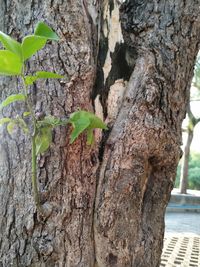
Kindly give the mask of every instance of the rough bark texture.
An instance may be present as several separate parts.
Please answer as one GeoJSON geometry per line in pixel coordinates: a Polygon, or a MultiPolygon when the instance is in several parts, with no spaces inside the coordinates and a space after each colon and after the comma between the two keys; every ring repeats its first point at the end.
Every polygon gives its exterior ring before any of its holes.
{"type": "MultiPolygon", "coordinates": [[[[41,68],[33,59],[28,66],[29,71],[41,69],[53,70],[68,76],[68,81],[49,81],[45,84],[39,83],[33,88],[36,110],[64,117],[78,108],[92,109],[92,99],[97,113],[103,115],[112,129],[103,135],[101,146],[99,133],[95,147],[87,147],[84,135],[76,141],[74,145],[69,145],[69,129],[60,128],[55,131],[54,142],[49,152],[39,159],[39,179],[43,203],[50,208],[49,216],[44,219],[38,216],[34,206],[31,189],[30,168],[30,150],[26,139],[17,133],[11,137],[5,135],[5,131],[1,129],[0,166],[0,201],[0,266],[6,267],[11,266],[22,267],[26,266],[107,267],[158,267],[162,247],[164,227],[164,213],[174,181],[177,163],[180,156],[181,124],[185,114],[189,87],[193,72],[193,66],[200,40],[199,17],[199,1],[184,1],[180,0],[164,1],[125,1],[119,12],[120,1],[53,0],[45,1],[1,1],[0,19],[0,29],[17,38],[32,31],[34,26],[38,20],[44,20],[57,31],[61,38],[61,43],[49,45],[36,57],[41,63],[41,68]],[[121,17],[123,37],[120,30],[119,17],[121,17]],[[46,93],[41,93],[42,86],[47,86],[46,93]],[[98,46],[98,32],[100,37],[98,46]],[[95,81],[96,65],[97,76],[95,81]]],[[[13,79],[1,78],[1,100],[21,85],[13,79]]],[[[19,106],[14,105],[3,114],[15,116],[19,106]]]]}
{"type": "Polygon", "coordinates": [[[97,192],[95,226],[96,254],[98,267],[116,266],[121,267],[130,266],[144,267],[149,266],[158,267],[162,248],[164,225],[164,214],[176,173],[176,167],[181,154],[180,148],[181,140],[181,124],[184,117],[188,100],[190,83],[193,71],[193,65],[198,50],[200,33],[199,28],[198,8],[200,1],[148,1],[127,1],[122,5],[120,12],[124,41],[128,48],[127,55],[134,69],[125,92],[122,105],[106,144],[101,169],[97,192]]]}
{"type": "MultiPolygon", "coordinates": [[[[0,213],[0,266],[6,267],[13,266],[32,266],[36,267],[45,266],[83,266],[94,266],[93,210],[96,186],[96,169],[98,165],[97,145],[93,147],[87,147],[85,136],[80,137],[73,145],[69,145],[69,136],[71,129],[60,128],[55,131],[54,142],[49,152],[39,159],[39,167],[38,171],[42,201],[51,211],[48,217],[43,220],[38,215],[35,209],[31,190],[30,145],[29,141],[17,133],[11,137],[6,135],[5,131],[1,132],[1,154],[0,167],[1,187],[0,200],[1,204],[0,213]]],[[[96,70],[97,40],[97,29],[91,28],[97,24],[99,4],[95,2],[75,0],[71,1],[1,1],[0,22],[0,29],[19,39],[25,34],[31,34],[36,23],[41,20],[46,21],[58,34],[62,38],[59,43],[52,42],[29,63],[29,71],[42,70],[56,71],[69,77],[61,81],[48,80],[48,83],[40,82],[33,88],[36,105],[36,111],[42,111],[56,116],[65,117],[78,108],[92,110],[90,95],[93,87],[96,70]],[[90,10],[91,16],[89,16],[88,10],[90,10]],[[40,62],[40,67],[36,60],[40,62]]],[[[15,79],[1,78],[1,99],[17,90],[16,86],[20,86],[15,79]]],[[[10,115],[15,116],[19,106],[15,105],[12,109],[4,111],[4,115],[10,115]]]]}

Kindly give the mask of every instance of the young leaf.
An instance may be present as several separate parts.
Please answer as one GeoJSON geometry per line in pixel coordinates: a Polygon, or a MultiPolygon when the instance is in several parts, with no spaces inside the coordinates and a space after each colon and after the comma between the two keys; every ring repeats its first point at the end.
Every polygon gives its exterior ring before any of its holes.
{"type": "Polygon", "coordinates": [[[52,131],[50,127],[41,127],[37,135],[36,136],[35,143],[36,141],[36,155],[37,155],[46,151],[49,147],[52,141],[52,131]]]}
{"type": "Polygon", "coordinates": [[[91,112],[83,111],[79,111],[72,113],[68,122],[72,124],[74,129],[73,130],[71,134],[70,141],[70,143],[73,143],[78,136],[85,130],[87,130],[87,142],[88,144],[92,144],[93,142],[93,129],[96,128],[107,129],[107,127],[105,123],[99,118],[92,113],[91,112]]]}
{"type": "Polygon", "coordinates": [[[0,108],[1,110],[4,106],[5,107],[10,104],[17,101],[25,101],[26,98],[24,94],[14,94],[9,96],[0,104],[0,108]]]}
{"type": "Polygon", "coordinates": [[[36,71],[35,76],[27,76],[25,77],[25,81],[26,85],[32,85],[36,80],[40,79],[55,78],[53,79],[61,78],[65,77],[58,74],[52,72],[40,71],[38,72],[37,73],[36,71]]]}
{"type": "Polygon", "coordinates": [[[3,46],[8,50],[19,56],[21,59],[22,55],[21,44],[15,40],[11,38],[11,37],[0,31],[0,42],[2,42],[3,46]]]}
{"type": "Polygon", "coordinates": [[[31,85],[38,79],[37,76],[25,76],[25,84],[27,85],[31,85]]]}
{"type": "Polygon", "coordinates": [[[87,143],[88,145],[92,145],[94,142],[94,138],[93,129],[87,129],[87,143]]]}
{"type": "Polygon", "coordinates": [[[39,50],[43,48],[45,46],[47,39],[39,36],[31,35],[30,35],[23,38],[22,45],[22,51],[23,59],[24,61],[29,58],[33,55],[39,50]]]}
{"type": "Polygon", "coordinates": [[[36,26],[34,33],[34,35],[40,36],[50,40],[54,40],[58,41],[59,39],[58,35],[47,25],[43,22],[39,22],[36,26]]]}
{"type": "Polygon", "coordinates": [[[90,112],[85,111],[81,111],[83,114],[83,116],[87,116],[90,120],[90,124],[89,128],[91,129],[98,128],[106,130],[107,129],[107,125],[98,117],[94,114],[90,112]]]}
{"type": "Polygon", "coordinates": [[[29,130],[27,125],[23,119],[22,118],[18,118],[17,121],[17,125],[23,130],[25,134],[29,133],[29,130]]]}
{"type": "Polygon", "coordinates": [[[14,129],[16,125],[17,124],[13,121],[12,121],[8,123],[7,126],[7,130],[10,135],[12,134],[14,129]]]}
{"type": "Polygon", "coordinates": [[[53,116],[49,115],[50,116],[45,116],[43,120],[41,120],[37,121],[37,127],[38,129],[42,127],[49,127],[53,128],[57,126],[64,126],[69,122],[66,120],[62,120],[59,118],[57,118],[53,116]]]}
{"type": "Polygon", "coordinates": [[[23,117],[26,117],[31,115],[31,112],[27,111],[23,113],[23,117]]]}
{"type": "Polygon", "coordinates": [[[86,117],[82,116],[77,112],[73,113],[70,117],[69,121],[73,126],[74,129],[73,130],[70,137],[70,144],[72,144],[81,133],[86,129],[87,129],[90,124],[90,120],[86,117]]]}
{"type": "Polygon", "coordinates": [[[54,79],[58,78],[62,78],[65,77],[58,74],[51,72],[42,71],[38,71],[37,73],[36,71],[36,77],[39,78],[46,78],[44,79],[51,78],[56,78],[54,79]]]}
{"type": "Polygon", "coordinates": [[[4,124],[12,121],[12,119],[5,117],[1,119],[0,120],[0,125],[3,125],[4,124]]]}
{"type": "Polygon", "coordinates": [[[22,67],[22,63],[20,59],[17,55],[10,51],[6,50],[0,50],[0,75],[20,75],[21,73],[22,67]]]}
{"type": "Polygon", "coordinates": [[[46,116],[43,121],[45,124],[53,127],[61,125],[63,125],[63,123],[60,118],[57,118],[53,116],[49,115],[50,116],[46,116]]]}

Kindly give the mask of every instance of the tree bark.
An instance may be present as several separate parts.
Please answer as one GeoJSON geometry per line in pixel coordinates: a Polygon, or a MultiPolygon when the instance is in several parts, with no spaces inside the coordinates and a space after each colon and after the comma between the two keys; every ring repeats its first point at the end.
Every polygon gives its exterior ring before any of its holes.
{"type": "MultiPolygon", "coordinates": [[[[164,226],[164,216],[165,210],[175,178],[177,164],[181,154],[180,148],[181,134],[181,124],[184,117],[188,100],[190,83],[193,73],[193,67],[199,44],[199,36],[198,17],[194,3],[179,1],[126,1],[121,7],[120,12],[124,41],[127,47],[127,57],[134,69],[127,86],[119,113],[106,143],[100,174],[100,179],[98,184],[95,217],[96,256],[99,267],[115,266],[119,267],[130,266],[144,267],[149,266],[155,267],[159,266],[159,261],[162,249],[164,226]]],[[[200,1],[196,1],[197,6],[200,1]]]]}
{"type": "MultiPolygon", "coordinates": [[[[94,266],[93,215],[93,210],[96,187],[96,170],[98,166],[98,141],[94,147],[86,146],[86,139],[83,134],[73,145],[69,145],[69,136],[71,129],[57,128],[54,134],[53,144],[48,152],[38,160],[38,173],[42,204],[50,210],[47,218],[40,218],[34,206],[31,185],[31,162],[30,143],[22,134],[17,133],[11,137],[5,134],[5,130],[1,134],[1,175],[0,244],[0,266],[6,267],[11,266],[43,266],[66,266],[70,267],[79,266],[85,267],[94,266]]],[[[52,42],[34,58],[30,62],[27,71],[45,70],[55,71],[68,77],[62,81],[49,80],[48,82],[38,82],[32,89],[36,112],[42,112],[64,118],[77,109],[93,110],[90,96],[94,83],[96,70],[97,44],[97,28],[99,3],[93,4],[88,1],[26,1],[1,1],[0,17],[5,19],[0,24],[1,30],[11,35],[19,40],[25,34],[32,34],[34,27],[39,20],[45,21],[49,25],[57,32],[61,39],[59,43],[52,42]]],[[[2,100],[10,93],[15,91],[21,86],[15,79],[1,78],[1,84],[2,100]]],[[[15,105],[12,109],[4,111],[4,115],[16,115],[19,106],[15,105]]]]}
{"type": "MultiPolygon", "coordinates": [[[[68,76],[68,81],[49,81],[45,84],[40,82],[32,88],[36,111],[63,117],[78,109],[94,110],[98,114],[104,116],[111,130],[102,134],[96,130],[96,144],[92,147],[87,147],[85,135],[81,136],[73,145],[69,145],[69,134],[71,129],[60,128],[55,131],[53,144],[49,152],[38,159],[39,182],[42,200],[42,204],[49,208],[49,215],[45,218],[40,217],[35,209],[31,190],[30,159],[30,142],[17,131],[11,138],[1,129],[0,164],[0,201],[0,266],[39,267],[47,266],[86,267],[131,267],[158,267],[162,248],[164,228],[164,215],[174,181],[178,161],[180,157],[181,131],[181,124],[185,114],[195,58],[198,51],[200,39],[200,27],[198,9],[200,1],[146,1],[126,1],[121,6],[119,1],[63,1],[59,0],[39,1],[1,1],[0,20],[0,29],[18,39],[24,34],[30,33],[38,20],[45,20],[60,36],[62,42],[50,44],[34,58],[41,63],[31,60],[26,71],[34,71],[40,69],[57,72],[68,76]],[[119,16],[121,20],[122,29],[121,33],[119,16]],[[45,92],[40,91],[46,85],[45,92]]],[[[15,79],[1,78],[1,99],[21,86],[15,79]]],[[[4,115],[16,115],[19,105],[15,105],[4,111],[4,115]]]]}

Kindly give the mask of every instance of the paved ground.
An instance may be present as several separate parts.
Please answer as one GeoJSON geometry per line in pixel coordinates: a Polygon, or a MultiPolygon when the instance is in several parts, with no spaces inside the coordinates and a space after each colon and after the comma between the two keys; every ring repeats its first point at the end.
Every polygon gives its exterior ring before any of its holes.
{"type": "Polygon", "coordinates": [[[165,217],[166,233],[185,233],[183,234],[189,233],[193,234],[200,235],[200,213],[177,213],[171,212],[173,213],[167,212],[165,217]]]}
{"type": "MultiPolygon", "coordinates": [[[[200,196],[200,190],[189,190],[188,188],[187,192],[187,196],[188,195],[200,196]]],[[[181,191],[177,188],[175,188],[172,190],[172,194],[175,193],[175,194],[180,192],[181,191]]]]}
{"type": "Polygon", "coordinates": [[[165,233],[164,246],[161,261],[160,267],[200,267],[200,213],[178,213],[172,212],[174,213],[167,212],[165,219],[166,229],[165,233]]]}
{"type": "Polygon", "coordinates": [[[165,236],[164,245],[163,251],[161,259],[161,263],[160,267],[199,267],[200,265],[200,236],[192,234],[169,234],[165,236]]]}

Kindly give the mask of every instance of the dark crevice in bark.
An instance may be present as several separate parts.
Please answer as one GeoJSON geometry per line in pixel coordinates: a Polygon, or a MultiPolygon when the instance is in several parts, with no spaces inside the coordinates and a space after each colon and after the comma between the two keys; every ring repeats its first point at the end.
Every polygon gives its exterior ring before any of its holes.
{"type": "Polygon", "coordinates": [[[99,147],[99,151],[98,156],[100,163],[102,162],[105,148],[105,145],[112,129],[111,127],[107,130],[102,132],[102,137],[99,147]]]}
{"type": "MultiPolygon", "coordinates": [[[[99,93],[101,103],[103,107],[104,117],[107,118],[107,99],[110,88],[115,82],[115,81],[119,79],[123,79],[124,81],[128,81],[132,72],[134,68],[135,62],[137,55],[136,50],[133,48],[128,46],[122,42],[117,44],[116,42],[114,52],[109,52],[109,41],[111,42],[113,40],[109,40],[109,32],[107,37],[105,36],[103,28],[105,24],[109,23],[104,19],[104,11],[102,8],[101,19],[101,26],[100,35],[99,48],[97,62],[96,80],[91,94],[92,101],[94,106],[94,100],[99,93]],[[111,61],[111,69],[109,72],[108,76],[105,81],[103,69],[107,57],[107,53],[110,53],[111,61]]],[[[110,18],[111,16],[116,4],[113,0],[109,0],[109,4],[110,18]]]]}
{"type": "Polygon", "coordinates": [[[91,96],[92,100],[94,101],[94,100],[98,94],[102,95],[102,90],[104,86],[104,79],[103,68],[106,58],[108,50],[108,38],[104,36],[104,35],[101,29],[101,34],[99,43],[99,47],[97,63],[97,70],[95,83],[92,91],[91,96]]]}
{"type": "MultiPolygon", "coordinates": [[[[115,47],[115,52],[111,53],[112,65],[110,72],[104,84],[103,72],[102,68],[105,62],[106,55],[106,51],[99,51],[99,56],[102,52],[103,56],[99,62],[101,67],[97,69],[96,83],[93,89],[93,101],[98,94],[100,94],[100,100],[102,104],[105,118],[107,117],[107,99],[110,87],[114,84],[116,80],[121,79],[128,81],[135,66],[135,62],[137,57],[137,53],[135,49],[127,46],[123,43],[117,43],[115,47]],[[102,73],[98,77],[98,73],[102,73]]],[[[110,126],[108,131],[103,131],[101,142],[99,146],[99,159],[101,163],[104,153],[106,143],[112,129],[112,126],[110,126]]]]}
{"type": "Polygon", "coordinates": [[[128,81],[133,70],[135,65],[135,60],[137,56],[137,55],[136,51],[132,48],[127,46],[123,43],[117,43],[115,47],[115,51],[110,55],[112,61],[111,66],[112,64],[111,69],[107,78],[105,82],[104,80],[103,67],[104,65],[107,53],[107,38],[103,41],[103,45],[102,46],[100,41],[100,47],[98,61],[96,79],[91,98],[92,97],[93,101],[98,94],[100,94],[100,98],[103,108],[104,112],[104,116],[107,117],[107,103],[106,103],[110,87],[114,84],[116,80],[121,79],[125,80],[123,81],[128,81]]]}
{"type": "Polygon", "coordinates": [[[112,61],[111,65],[111,69],[105,83],[102,94],[101,93],[101,98],[104,110],[104,116],[107,117],[107,107],[106,103],[110,87],[114,84],[116,80],[121,79],[125,80],[123,81],[128,81],[133,70],[135,64],[134,59],[133,61],[135,55],[130,53],[133,51],[129,49],[128,48],[125,44],[121,43],[117,43],[115,47],[115,51],[110,55],[112,61]]]}
{"type": "Polygon", "coordinates": [[[114,8],[114,0],[109,0],[110,13],[110,17],[114,8]]]}
{"type": "MultiPolygon", "coordinates": [[[[100,101],[103,108],[104,118],[108,117],[107,116],[107,100],[110,88],[114,84],[116,80],[121,79],[128,81],[133,70],[135,65],[135,61],[137,57],[136,49],[129,47],[123,43],[116,43],[114,53],[110,52],[111,62],[111,69],[108,76],[105,81],[104,75],[103,68],[105,64],[107,53],[109,53],[109,37],[104,35],[103,24],[108,22],[103,21],[103,11],[102,9],[101,20],[101,28],[100,35],[99,48],[97,62],[96,78],[93,89],[91,94],[91,98],[94,106],[94,101],[97,95],[100,95],[100,101]]],[[[99,154],[98,154],[100,162],[102,161],[106,142],[113,127],[110,127],[108,131],[103,131],[101,142],[99,146],[99,154]]],[[[115,4],[113,0],[110,0],[109,3],[110,17],[115,6],[115,4]]]]}
{"type": "MultiPolygon", "coordinates": [[[[182,1],[168,2],[164,1],[133,1],[125,1],[120,10],[121,14],[122,30],[125,44],[133,49],[133,53],[137,61],[125,92],[122,105],[105,146],[104,155],[102,162],[96,202],[95,225],[97,262],[99,267],[112,266],[117,260],[117,266],[147,267],[146,266],[158,267],[162,248],[164,229],[164,212],[169,199],[171,190],[174,182],[178,160],[180,156],[181,130],[181,124],[184,117],[188,98],[188,81],[191,81],[194,59],[198,51],[197,47],[200,41],[199,24],[191,12],[192,4],[188,2],[186,10],[182,9],[182,1]],[[180,25],[185,29],[191,28],[189,35],[182,37],[180,25]],[[123,233],[122,229],[122,223],[125,228],[126,221],[131,222],[123,233]],[[198,36],[195,40],[191,40],[193,35],[198,36]],[[175,23],[181,20],[185,15],[185,19],[179,23],[175,23]],[[132,237],[130,241],[127,235],[132,237]]],[[[112,84],[112,68],[105,84],[112,84]]],[[[106,92],[102,96],[103,104],[106,103],[106,92]]],[[[112,57],[112,65],[114,61],[112,57]]]]}

